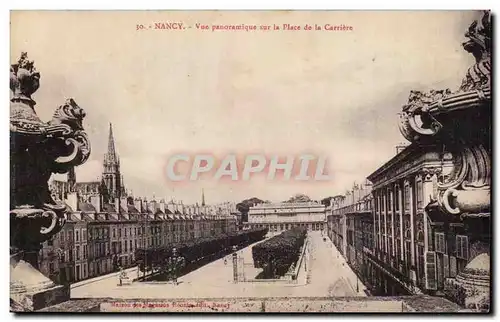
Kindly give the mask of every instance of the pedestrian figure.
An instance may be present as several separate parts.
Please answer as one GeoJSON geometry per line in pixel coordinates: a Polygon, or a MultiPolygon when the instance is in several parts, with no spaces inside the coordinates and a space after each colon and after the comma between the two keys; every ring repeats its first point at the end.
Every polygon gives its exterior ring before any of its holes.
{"type": "Polygon", "coordinates": [[[227,257],[225,257],[224,260],[224,264],[227,265],[227,257]]]}

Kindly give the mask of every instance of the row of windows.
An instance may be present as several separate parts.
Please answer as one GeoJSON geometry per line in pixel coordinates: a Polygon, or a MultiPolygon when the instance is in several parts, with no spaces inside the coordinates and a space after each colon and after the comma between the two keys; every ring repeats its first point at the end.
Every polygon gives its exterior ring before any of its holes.
{"type": "MultiPolygon", "coordinates": [[[[403,202],[403,206],[406,211],[410,210],[411,206],[412,194],[412,184],[404,184],[404,191],[401,191],[400,187],[400,183],[395,183],[390,186],[386,188],[380,189],[374,192],[374,207],[376,212],[382,212],[395,210],[396,211],[400,210],[401,199],[403,202]]],[[[414,186],[416,193],[416,204],[417,208],[422,208],[424,200],[423,183],[420,179],[415,182],[414,186]]]]}
{"type": "Polygon", "coordinates": [[[332,214],[335,215],[342,215],[358,211],[371,211],[372,209],[372,203],[373,203],[372,199],[367,198],[366,200],[363,200],[347,206],[335,209],[332,210],[332,214]]]}
{"type": "MultiPolygon", "coordinates": [[[[186,232],[191,231],[195,229],[194,224],[185,225],[179,224],[175,224],[170,226],[170,225],[166,226],[166,231],[169,232],[182,231],[186,232]]],[[[146,227],[142,226],[143,227],[134,227],[133,231],[131,227],[123,229],[123,233],[124,237],[133,236],[137,236],[144,235],[146,231],[146,227]]],[[[112,235],[113,238],[122,238],[122,228],[113,228],[112,235]]],[[[149,229],[150,234],[160,234],[162,230],[160,226],[150,226],[149,229]]],[[[208,228],[207,227],[206,223],[202,224],[202,229],[208,228]]],[[[215,227],[214,225],[210,225],[211,227],[215,227]]]]}

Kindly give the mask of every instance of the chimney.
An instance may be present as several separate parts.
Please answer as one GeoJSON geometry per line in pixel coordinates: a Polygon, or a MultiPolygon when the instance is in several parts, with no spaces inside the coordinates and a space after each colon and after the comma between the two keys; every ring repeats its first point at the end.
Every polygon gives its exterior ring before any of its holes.
{"type": "Polygon", "coordinates": [[[92,195],[90,198],[90,202],[95,209],[97,213],[98,212],[102,211],[101,198],[101,196],[99,195],[92,195]]]}
{"type": "Polygon", "coordinates": [[[170,202],[167,206],[168,210],[170,210],[170,212],[174,213],[175,211],[175,207],[173,203],[174,202],[170,202]]]}
{"type": "Polygon", "coordinates": [[[121,214],[120,207],[120,198],[116,197],[115,200],[114,205],[116,213],[121,214]]]}
{"type": "Polygon", "coordinates": [[[159,203],[159,208],[163,213],[167,213],[166,212],[165,202],[164,199],[161,199],[159,203]]]}
{"type": "Polygon", "coordinates": [[[148,209],[154,214],[156,212],[157,208],[157,203],[155,199],[152,199],[148,204],[148,209]]]}
{"type": "Polygon", "coordinates": [[[65,201],[67,205],[71,208],[72,211],[77,211],[78,209],[78,196],[76,192],[71,192],[67,194],[67,197],[65,201]]]}
{"type": "Polygon", "coordinates": [[[120,205],[124,212],[127,213],[128,213],[128,202],[126,197],[121,197],[120,200],[120,205]]]}
{"type": "Polygon", "coordinates": [[[140,213],[144,212],[142,210],[142,200],[139,198],[135,198],[134,201],[134,205],[138,212],[140,213]]]}

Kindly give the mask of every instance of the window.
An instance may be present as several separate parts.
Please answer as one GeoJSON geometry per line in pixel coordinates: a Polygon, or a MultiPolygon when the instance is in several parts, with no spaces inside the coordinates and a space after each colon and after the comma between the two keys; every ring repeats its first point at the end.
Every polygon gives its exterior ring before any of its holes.
{"type": "Polygon", "coordinates": [[[77,243],[79,240],[79,230],[77,230],[76,233],[76,238],[75,239],[77,243]]]}
{"type": "Polygon", "coordinates": [[[117,229],[113,228],[112,233],[112,237],[115,238],[116,238],[116,230],[117,229]]]}
{"type": "Polygon", "coordinates": [[[456,238],[456,257],[461,259],[468,260],[469,255],[468,242],[468,236],[462,235],[457,235],[456,238]]]}
{"type": "Polygon", "coordinates": [[[406,210],[410,210],[410,187],[409,185],[405,185],[404,194],[404,209],[406,210]]]}
{"type": "Polygon", "coordinates": [[[392,211],[393,197],[393,191],[389,191],[388,194],[388,211],[392,211]]]}
{"type": "Polygon", "coordinates": [[[400,210],[399,201],[400,203],[400,190],[399,185],[396,185],[395,190],[395,210],[398,211],[400,210]]]}
{"type": "Polygon", "coordinates": [[[83,248],[83,259],[86,259],[87,257],[87,245],[84,245],[83,248]]]}
{"type": "Polygon", "coordinates": [[[76,259],[79,260],[80,260],[80,246],[76,246],[76,259]]]}
{"type": "Polygon", "coordinates": [[[127,230],[125,227],[124,232],[124,237],[127,237],[127,230]]]}
{"type": "Polygon", "coordinates": [[[437,288],[437,280],[436,253],[431,251],[427,251],[425,255],[426,283],[426,288],[429,289],[436,290],[437,288]]]}
{"type": "Polygon", "coordinates": [[[421,180],[420,180],[416,182],[417,196],[417,208],[423,208],[423,184],[421,180]]]}
{"type": "Polygon", "coordinates": [[[446,253],[445,235],[441,232],[436,232],[435,235],[435,251],[438,253],[446,253]]]}
{"type": "Polygon", "coordinates": [[[129,247],[132,252],[133,249],[133,244],[131,239],[129,242],[130,247],[129,247]]]}

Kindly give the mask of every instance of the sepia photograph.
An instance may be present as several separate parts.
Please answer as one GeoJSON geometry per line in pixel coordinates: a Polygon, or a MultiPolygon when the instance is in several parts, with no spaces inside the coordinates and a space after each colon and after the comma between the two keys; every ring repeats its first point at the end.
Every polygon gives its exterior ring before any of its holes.
{"type": "Polygon", "coordinates": [[[492,173],[492,14],[489,10],[418,11],[186,10],[101,11],[49,10],[11,10],[10,15],[10,312],[21,313],[161,313],[455,313],[492,313],[491,259],[492,243],[491,199],[492,173]]]}

